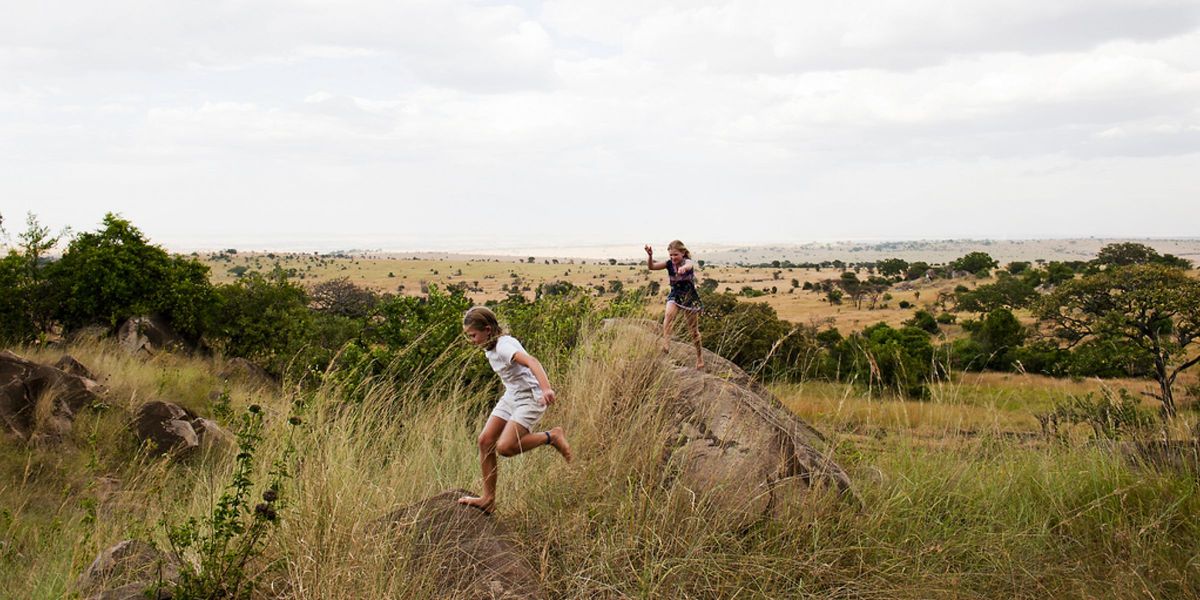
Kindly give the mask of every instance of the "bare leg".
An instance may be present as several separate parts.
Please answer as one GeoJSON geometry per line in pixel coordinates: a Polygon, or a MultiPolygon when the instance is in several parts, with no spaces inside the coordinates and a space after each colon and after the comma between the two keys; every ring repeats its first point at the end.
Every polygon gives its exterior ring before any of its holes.
{"type": "Polygon", "coordinates": [[[459,503],[473,506],[490,514],[494,508],[495,498],[498,476],[497,443],[509,422],[496,416],[490,416],[483,430],[479,435],[478,442],[483,480],[483,494],[479,497],[464,496],[458,500],[459,503]]]}
{"type": "Polygon", "coordinates": [[[547,439],[547,432],[539,432],[531,433],[526,427],[510,421],[503,431],[496,445],[497,452],[502,456],[510,457],[527,452],[548,443],[558,451],[569,463],[573,457],[570,446],[561,427],[555,427],[549,431],[549,439],[547,439]]]}
{"type": "Polygon", "coordinates": [[[663,326],[662,349],[664,353],[668,352],[670,347],[671,331],[671,326],[678,309],[677,305],[672,302],[667,302],[663,326]]]}
{"type": "Polygon", "coordinates": [[[688,311],[688,321],[695,347],[697,356],[696,363],[696,369],[704,369],[704,364],[702,352],[701,337],[698,322],[699,315],[697,311],[688,311]]]}

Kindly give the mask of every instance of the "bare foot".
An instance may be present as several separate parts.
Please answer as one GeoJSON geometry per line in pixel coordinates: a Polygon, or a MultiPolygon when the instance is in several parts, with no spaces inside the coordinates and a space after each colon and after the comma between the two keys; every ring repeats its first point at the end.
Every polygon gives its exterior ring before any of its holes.
{"type": "Polygon", "coordinates": [[[699,370],[703,370],[704,366],[705,366],[703,360],[704,359],[697,359],[696,365],[696,369],[699,370]]]}
{"type": "Polygon", "coordinates": [[[664,341],[661,349],[663,354],[668,354],[670,349],[670,342],[668,341],[664,341]]]}
{"type": "Polygon", "coordinates": [[[560,427],[554,427],[550,432],[551,439],[550,443],[563,457],[568,463],[572,461],[573,455],[571,448],[565,436],[564,430],[560,427]]]}
{"type": "Polygon", "coordinates": [[[494,511],[495,506],[495,502],[494,498],[465,496],[458,499],[458,503],[476,508],[489,515],[494,511]]]}

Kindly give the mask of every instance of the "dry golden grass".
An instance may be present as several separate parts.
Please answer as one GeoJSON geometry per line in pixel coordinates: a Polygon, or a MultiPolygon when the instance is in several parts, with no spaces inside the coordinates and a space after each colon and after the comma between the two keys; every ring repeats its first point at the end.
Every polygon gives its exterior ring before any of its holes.
{"type": "MultiPolygon", "coordinates": [[[[830,435],[834,457],[850,471],[864,503],[855,509],[825,496],[809,496],[778,518],[745,530],[682,489],[662,485],[656,434],[663,420],[655,350],[641,337],[593,337],[568,363],[547,365],[561,397],[544,424],[566,426],[579,458],[569,466],[550,450],[501,461],[498,514],[555,598],[1186,598],[1199,592],[1200,490],[1193,474],[1137,469],[1101,445],[1035,442],[1002,433],[1035,431],[1032,416],[1059,395],[1096,389],[1093,382],[1057,382],[1028,376],[970,375],[938,385],[927,402],[871,399],[851,385],[811,382],[773,388],[784,403],[830,435]]],[[[447,488],[479,486],[475,438],[484,417],[467,409],[483,399],[447,381],[423,387],[397,373],[377,381],[357,402],[333,384],[298,395],[237,384],[229,390],[236,411],[256,402],[267,410],[267,429],[254,479],[260,483],[284,447],[293,398],[306,401],[292,481],[283,491],[282,523],[253,569],[263,571],[259,598],[434,598],[432,572],[414,567],[403,540],[372,534],[372,522],[390,510],[447,488]]],[[[74,579],[100,549],[124,537],[163,540],[158,521],[205,515],[228,480],[233,465],[228,454],[183,464],[140,456],[117,409],[83,413],[64,446],[38,449],[0,440],[0,585],[13,598],[60,598],[72,593],[74,579]],[[120,480],[115,492],[104,490],[104,475],[120,480]]],[[[171,355],[144,362],[103,343],[71,348],[78,358],[107,378],[114,391],[107,402],[126,410],[151,397],[182,400],[203,414],[213,414],[208,392],[224,386],[214,375],[220,363],[171,355]]],[[[25,352],[40,360],[53,360],[57,353],[25,352]]]]}
{"type": "MultiPolygon", "coordinates": [[[[284,270],[294,270],[297,282],[310,287],[322,281],[344,277],[357,284],[381,292],[421,295],[423,286],[465,284],[473,290],[468,294],[477,301],[500,300],[509,293],[501,287],[517,282],[529,299],[540,284],[555,281],[566,281],[592,290],[595,286],[609,287],[609,281],[620,281],[625,289],[636,289],[656,280],[667,289],[665,272],[646,270],[644,263],[611,265],[606,261],[579,259],[560,259],[560,264],[544,264],[548,259],[538,259],[533,263],[517,259],[492,257],[469,260],[458,257],[424,258],[413,261],[411,256],[379,255],[339,258],[322,258],[311,255],[289,254],[240,253],[227,260],[214,260],[209,256],[202,257],[211,270],[211,279],[218,283],[228,283],[237,279],[229,270],[238,266],[269,273],[277,263],[284,270]]],[[[741,299],[750,302],[765,302],[774,308],[781,318],[797,323],[830,323],[844,331],[855,331],[881,321],[897,327],[919,307],[927,307],[937,300],[939,293],[952,291],[955,286],[962,284],[972,287],[989,281],[970,278],[952,281],[916,282],[911,290],[890,290],[891,299],[880,302],[875,310],[869,309],[869,301],[857,309],[846,299],[842,305],[830,305],[821,294],[800,289],[806,281],[815,283],[841,276],[837,270],[747,268],[712,264],[701,271],[700,278],[714,278],[719,282],[718,291],[738,292],[745,286],[768,291],[765,296],[741,299]],[[908,301],[914,307],[905,309],[899,307],[900,301],[908,301]],[[791,280],[796,278],[798,287],[792,290],[791,280]]],[[[952,338],[958,328],[952,325],[944,328],[952,338]]],[[[661,314],[661,305],[655,302],[652,311],[661,314]]]]}

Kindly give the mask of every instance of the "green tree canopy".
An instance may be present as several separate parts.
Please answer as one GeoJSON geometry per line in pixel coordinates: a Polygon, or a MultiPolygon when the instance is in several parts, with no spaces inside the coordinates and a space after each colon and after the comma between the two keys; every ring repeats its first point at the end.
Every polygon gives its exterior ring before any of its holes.
{"type": "Polygon", "coordinates": [[[94,323],[115,325],[126,318],[140,314],[158,314],[166,317],[181,334],[194,338],[199,336],[216,303],[215,293],[208,279],[208,267],[192,259],[171,256],[159,246],[150,244],[142,233],[131,222],[112,213],[107,213],[99,230],[81,234],[71,241],[61,259],[51,266],[49,274],[55,296],[55,317],[67,330],[94,323]]]}
{"type": "Polygon", "coordinates": [[[1112,267],[1127,266],[1141,264],[1158,264],[1175,268],[1190,268],[1190,261],[1168,254],[1162,255],[1150,246],[1134,242],[1121,242],[1107,245],[1100,250],[1097,257],[1093,262],[1098,265],[1111,268],[1112,267]]]}
{"type": "Polygon", "coordinates": [[[979,313],[988,313],[1001,308],[1012,310],[1027,307],[1037,296],[1035,288],[1023,279],[1009,275],[1001,277],[994,283],[980,286],[972,290],[962,291],[955,294],[957,310],[979,313]]]}
{"type": "Polygon", "coordinates": [[[954,270],[960,270],[984,276],[990,273],[991,270],[997,267],[999,263],[988,254],[980,251],[976,251],[963,256],[952,262],[951,265],[954,270]]]}
{"type": "Polygon", "coordinates": [[[1154,376],[1159,386],[1158,398],[1162,401],[1165,414],[1171,416],[1177,412],[1171,388],[1178,375],[1200,361],[1200,355],[1188,356],[1200,334],[1200,282],[1173,268],[1152,264],[1117,267],[1065,283],[1043,299],[1037,311],[1042,326],[1069,347],[1094,339],[1120,339],[1148,352],[1154,359],[1154,376]]]}
{"type": "Polygon", "coordinates": [[[909,267],[909,263],[903,259],[895,258],[890,258],[880,261],[877,265],[877,269],[880,274],[886,277],[896,277],[904,274],[909,267]]]}

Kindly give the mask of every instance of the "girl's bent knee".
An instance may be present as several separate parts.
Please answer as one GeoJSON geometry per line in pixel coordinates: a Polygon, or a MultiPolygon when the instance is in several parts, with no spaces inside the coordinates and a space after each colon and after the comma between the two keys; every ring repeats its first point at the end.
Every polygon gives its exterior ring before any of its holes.
{"type": "Polygon", "coordinates": [[[519,444],[505,444],[503,445],[496,446],[496,452],[500,455],[506,457],[511,457],[520,454],[521,450],[519,444]]]}

